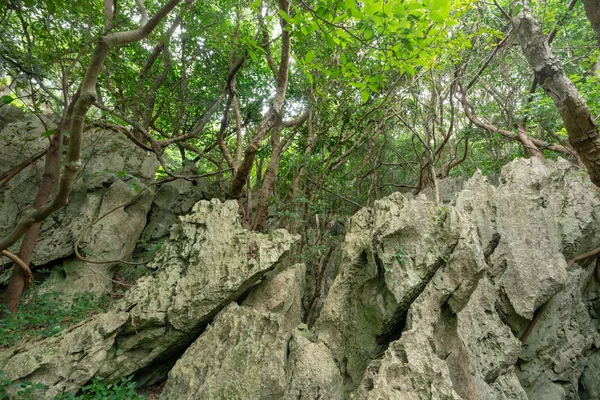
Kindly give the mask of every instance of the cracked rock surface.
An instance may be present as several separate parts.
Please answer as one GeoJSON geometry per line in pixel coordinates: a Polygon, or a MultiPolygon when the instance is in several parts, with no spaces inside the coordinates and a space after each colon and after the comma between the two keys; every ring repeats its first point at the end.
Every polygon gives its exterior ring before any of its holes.
{"type": "MultiPolygon", "coordinates": [[[[99,261],[126,259],[131,255],[146,223],[146,217],[154,197],[152,191],[146,191],[136,198],[141,188],[153,181],[158,163],[155,156],[140,149],[121,134],[109,130],[91,129],[85,134],[82,152],[83,167],[75,182],[67,205],[53,214],[44,221],[31,263],[35,269],[46,265],[49,269],[61,263],[63,274],[54,274],[52,279],[44,283],[42,290],[53,290],[70,293],[74,291],[95,293],[101,295],[112,289],[112,278],[118,263],[96,264],[83,262],[74,257],[74,245],[81,232],[89,227],[80,242],[80,252],[92,260],[99,261]],[[128,207],[116,209],[92,227],[88,226],[105,212],[134,200],[128,207]]],[[[47,139],[42,136],[46,130],[55,128],[57,121],[49,117],[41,117],[43,121],[32,115],[6,116],[9,107],[0,116],[0,127],[5,126],[0,132],[0,171],[4,172],[47,147],[47,139]]],[[[23,215],[34,199],[44,171],[44,157],[22,171],[0,189],[0,237],[6,235],[23,215]]],[[[10,248],[17,252],[20,242],[10,248]]],[[[0,282],[8,279],[8,274],[0,277],[0,282]]]]}
{"type": "Polygon", "coordinates": [[[600,245],[600,193],[565,161],[517,160],[505,166],[495,186],[479,173],[472,177],[450,203],[437,205],[422,195],[410,200],[396,193],[360,210],[346,222],[347,232],[337,261],[338,272],[324,300],[321,313],[310,328],[301,321],[305,266],[281,259],[296,239],[281,229],[267,235],[245,231],[238,225],[236,202],[201,201],[170,231],[170,239],[153,262],[158,273],[142,280],[111,310],[52,338],[0,351],[0,366],[13,380],[36,379],[48,385],[46,399],[64,390],[75,390],[96,375],[112,381],[134,373],[139,382],[155,382],[166,376],[163,399],[424,399],[479,400],[598,399],[600,395],[600,286],[594,278],[595,261],[587,259],[567,269],[567,260],[600,245]],[[523,344],[520,339],[542,305],[545,310],[523,344]]]}
{"type": "Polygon", "coordinates": [[[142,380],[148,367],[159,366],[191,343],[220,310],[238,298],[272,269],[298,238],[278,229],[268,235],[247,231],[241,228],[237,214],[237,202],[233,201],[222,203],[216,200],[198,202],[190,214],[182,218],[179,224],[171,231],[170,238],[152,262],[158,273],[142,278],[111,311],[98,315],[54,337],[16,346],[0,352],[0,367],[13,382],[28,380],[44,384],[48,387],[42,397],[50,399],[63,392],[76,391],[93,377],[102,377],[112,382],[139,372],[142,380]]]}
{"type": "Polygon", "coordinates": [[[373,207],[360,210],[347,223],[348,230],[341,251],[339,272],[325,300],[319,317],[311,328],[288,322],[300,313],[293,307],[269,306],[282,303],[281,296],[297,298],[302,280],[280,277],[279,291],[274,288],[252,292],[245,303],[224,309],[209,328],[178,362],[167,380],[166,398],[415,399],[596,399],[599,389],[598,351],[599,286],[591,277],[593,267],[578,266],[567,272],[565,260],[600,243],[598,194],[573,172],[566,162],[545,163],[533,160],[517,160],[506,167],[495,186],[478,174],[465,184],[454,205],[437,205],[422,196],[410,201],[398,193],[375,202],[373,207]],[[523,346],[519,339],[538,308],[549,301],[548,310],[523,346]]]}

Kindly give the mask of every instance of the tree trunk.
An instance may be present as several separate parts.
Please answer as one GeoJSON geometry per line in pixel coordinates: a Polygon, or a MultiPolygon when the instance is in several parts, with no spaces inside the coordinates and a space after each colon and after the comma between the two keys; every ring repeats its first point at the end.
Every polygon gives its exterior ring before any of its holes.
{"type": "Polygon", "coordinates": [[[584,7],[587,17],[591,24],[600,48],[600,0],[584,0],[584,7]]]}
{"type": "Polygon", "coordinates": [[[293,176],[289,191],[286,197],[286,201],[292,201],[299,196],[304,196],[305,194],[304,188],[305,184],[305,179],[308,161],[312,154],[315,141],[315,137],[313,123],[313,111],[310,111],[308,116],[307,123],[308,138],[303,155],[303,159],[297,173],[293,176]]]}
{"type": "MultiPolygon", "coordinates": [[[[280,25],[282,30],[281,37],[281,60],[277,76],[277,88],[275,96],[267,112],[260,122],[257,132],[246,149],[244,156],[232,180],[228,195],[232,199],[238,199],[242,196],[243,190],[253,165],[256,154],[270,130],[281,121],[281,114],[286,95],[288,80],[288,76],[290,53],[290,32],[286,29],[287,23],[283,18],[280,18],[280,25]]],[[[279,9],[289,15],[290,5],[290,0],[279,0],[279,9]]]]}
{"type": "Polygon", "coordinates": [[[282,151],[285,146],[285,141],[280,141],[279,136],[279,132],[280,128],[277,126],[272,134],[272,153],[271,158],[265,172],[261,188],[259,194],[255,216],[254,230],[259,231],[263,231],[266,227],[268,215],[268,211],[269,199],[274,190],[280,165],[282,151]]]}
{"type": "Polygon", "coordinates": [[[563,121],[571,143],[587,168],[591,178],[595,185],[600,186],[600,139],[596,122],[583,98],[579,93],[574,85],[565,74],[558,58],[554,56],[545,36],[542,32],[529,10],[525,7],[512,19],[513,26],[521,45],[522,50],[534,72],[538,81],[554,102],[558,109],[563,121]]]}
{"type": "MultiPolygon", "coordinates": [[[[60,168],[60,158],[62,151],[63,127],[54,135],[52,141],[46,154],[44,174],[34,201],[33,208],[37,209],[46,203],[51,195],[59,174],[60,168]]],[[[24,270],[15,264],[11,273],[10,279],[4,294],[3,302],[11,313],[17,313],[22,294],[25,288],[30,284],[29,279],[24,270]]],[[[22,241],[18,256],[24,263],[25,265],[29,266],[38,237],[42,222],[38,222],[29,228],[25,234],[22,241]]]]}

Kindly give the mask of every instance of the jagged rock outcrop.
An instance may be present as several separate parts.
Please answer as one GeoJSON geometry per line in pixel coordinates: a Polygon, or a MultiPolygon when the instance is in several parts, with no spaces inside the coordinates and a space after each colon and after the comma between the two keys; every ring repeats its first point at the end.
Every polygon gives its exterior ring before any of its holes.
{"type": "MultiPolygon", "coordinates": [[[[455,202],[458,195],[469,178],[466,176],[460,176],[458,177],[451,177],[435,180],[438,186],[437,190],[439,195],[440,202],[446,204],[452,204],[455,202]]],[[[435,201],[436,192],[433,187],[428,187],[421,192],[430,200],[435,201]]],[[[406,197],[413,197],[411,195],[406,197]]]]}
{"type": "MultiPolygon", "coordinates": [[[[148,243],[157,241],[167,236],[171,226],[178,222],[178,217],[189,213],[195,203],[201,200],[209,200],[213,198],[220,198],[223,191],[219,188],[219,182],[212,183],[205,178],[196,178],[198,179],[189,180],[180,179],[162,184],[157,188],[149,215],[148,222],[143,231],[141,238],[148,243]]],[[[179,176],[199,176],[200,172],[195,164],[184,162],[184,166],[174,173],[179,176]]]]}
{"type": "Polygon", "coordinates": [[[9,104],[4,104],[0,106],[0,131],[7,125],[14,122],[24,119],[24,113],[22,109],[18,107],[13,106],[9,104]]]}
{"type": "MultiPolygon", "coordinates": [[[[297,353],[309,348],[321,348],[318,365],[336,365],[343,382],[334,378],[322,386],[339,398],[378,399],[499,399],[594,398],[600,378],[597,371],[598,305],[584,299],[597,299],[598,283],[591,279],[591,269],[566,271],[566,259],[596,246],[600,241],[600,218],[598,193],[564,161],[542,163],[537,160],[518,160],[505,167],[496,188],[480,175],[474,176],[458,196],[456,206],[438,206],[422,197],[409,201],[397,194],[376,202],[372,209],[363,209],[351,218],[343,247],[339,273],[326,299],[322,312],[313,329],[299,336],[293,347],[297,353]],[[543,316],[523,348],[519,339],[537,309],[549,299],[563,308],[543,316]],[[550,323],[556,325],[549,330],[543,327],[550,323]]],[[[291,357],[284,368],[288,371],[295,368],[291,357]]],[[[303,379],[309,383],[317,375],[308,373],[303,379]]]]}
{"type": "Polygon", "coordinates": [[[113,381],[134,373],[140,383],[160,380],[172,364],[162,397],[169,399],[450,399],[454,400],[507,399],[597,399],[600,394],[600,285],[594,278],[595,261],[583,260],[568,269],[568,259],[600,245],[600,195],[596,188],[565,161],[517,160],[504,167],[496,186],[477,173],[457,196],[455,205],[438,205],[422,196],[409,200],[398,193],[375,202],[373,207],[360,210],[346,223],[347,231],[337,264],[339,271],[324,301],[320,315],[310,328],[300,321],[305,269],[303,265],[273,267],[295,239],[281,229],[267,236],[242,230],[237,221],[237,203],[201,202],[171,232],[170,240],[154,261],[159,272],[139,283],[113,310],[54,338],[0,352],[0,366],[13,379],[37,379],[50,386],[49,394],[64,390],[75,390],[94,375],[113,381]],[[535,314],[545,304],[544,311],[523,344],[520,340],[535,314]],[[73,353],[57,348],[72,342],[73,353]]]}
{"type": "Polygon", "coordinates": [[[300,263],[266,280],[256,287],[240,305],[233,303],[219,313],[212,324],[198,340],[190,346],[171,371],[161,397],[165,399],[287,399],[291,400],[306,399],[343,399],[342,377],[326,346],[308,338],[310,334],[304,324],[300,324],[302,288],[304,284],[305,267],[300,263]]]}
{"type": "MultiPolygon", "coordinates": [[[[32,260],[33,267],[62,265],[61,272],[55,274],[46,285],[63,292],[86,291],[103,294],[112,288],[111,279],[118,263],[96,264],[83,262],[72,256],[76,239],[87,226],[109,210],[134,200],[128,207],[117,209],[87,230],[80,243],[81,252],[91,260],[100,261],[127,259],[133,251],[140,235],[146,224],[146,217],[153,199],[153,190],[147,190],[138,196],[141,190],[153,180],[158,163],[155,156],[138,148],[120,133],[104,130],[92,129],[86,132],[82,157],[84,165],[75,183],[67,206],[61,209],[44,221],[32,260]]],[[[7,124],[0,133],[0,172],[4,172],[47,147],[47,139],[42,136],[44,132],[55,127],[57,122],[51,118],[28,115],[6,120],[7,124]]],[[[44,157],[33,165],[20,172],[0,190],[0,237],[13,228],[34,199],[44,168],[44,157]]],[[[11,249],[18,252],[18,244],[11,249]]]]}
{"type": "Polygon", "coordinates": [[[284,370],[287,347],[287,338],[282,333],[283,318],[276,314],[262,313],[249,307],[245,307],[232,303],[215,318],[214,322],[196,342],[192,344],[174,366],[161,397],[165,399],[244,399],[249,398],[282,399],[285,389],[284,370]]]}
{"type": "Polygon", "coordinates": [[[598,350],[598,313],[586,299],[595,299],[585,292],[597,289],[598,283],[590,278],[592,270],[573,269],[567,273],[565,259],[600,245],[600,204],[597,191],[571,170],[567,162],[545,163],[533,159],[515,161],[504,168],[497,189],[479,175],[471,179],[457,199],[456,212],[463,217],[462,226],[477,235],[460,235],[459,243],[443,267],[438,270],[410,307],[406,324],[399,339],[390,343],[382,358],[375,360],[367,367],[363,381],[354,394],[356,398],[417,399],[435,398],[456,399],[564,399],[589,398],[597,392],[593,382],[600,381],[599,371],[592,373],[598,350]],[[550,298],[549,306],[522,348],[518,338],[528,325],[535,311],[550,298]],[[457,253],[462,246],[464,254],[457,253]]]}
{"type": "Polygon", "coordinates": [[[215,199],[210,202],[202,201],[195,205],[191,214],[181,218],[181,222],[172,229],[169,239],[152,262],[157,270],[156,274],[142,278],[111,311],[97,316],[51,338],[14,347],[0,353],[0,370],[4,370],[9,378],[16,382],[26,379],[47,385],[44,398],[52,398],[58,393],[76,391],[93,377],[103,377],[110,381],[117,381],[121,377],[137,374],[139,380],[146,381],[157,376],[151,369],[170,364],[170,358],[186,348],[197,337],[220,310],[238,298],[270,271],[297,238],[282,230],[275,231],[268,235],[245,231],[240,224],[235,200],[222,203],[215,199]]]}
{"type": "Polygon", "coordinates": [[[247,298],[239,305],[233,303],[218,314],[214,321],[200,337],[186,351],[172,369],[161,397],[165,399],[238,399],[251,398],[280,399],[285,397],[286,387],[285,367],[291,331],[300,323],[302,287],[304,282],[305,268],[303,264],[298,264],[285,271],[267,279],[253,290],[247,298]]]}
{"type": "Polygon", "coordinates": [[[439,207],[423,197],[410,201],[397,194],[376,202],[373,209],[363,209],[352,218],[344,246],[341,271],[329,293],[319,320],[315,325],[316,336],[331,349],[335,360],[345,377],[346,391],[359,390],[354,396],[366,398],[368,391],[372,397],[385,396],[383,386],[395,387],[406,396],[422,396],[428,398],[437,394],[454,395],[448,366],[438,356],[431,340],[438,321],[437,316],[444,305],[454,314],[463,307],[475,287],[485,266],[475,231],[467,218],[453,208],[439,207]],[[380,360],[369,366],[370,360],[378,358],[390,341],[394,341],[385,354],[393,353],[393,360],[404,360],[404,364],[388,367],[380,360]],[[427,316],[430,307],[435,310],[427,316]],[[387,377],[387,371],[394,372],[387,377]]]}

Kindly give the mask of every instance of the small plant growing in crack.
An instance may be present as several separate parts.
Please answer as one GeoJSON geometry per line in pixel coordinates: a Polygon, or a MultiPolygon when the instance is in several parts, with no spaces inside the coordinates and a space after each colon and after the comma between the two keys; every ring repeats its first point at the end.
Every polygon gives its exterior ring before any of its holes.
{"type": "Polygon", "coordinates": [[[442,226],[447,219],[449,215],[449,208],[446,206],[441,206],[439,212],[439,214],[435,217],[435,221],[438,226],[442,226]]]}
{"type": "Polygon", "coordinates": [[[386,272],[392,272],[392,265],[393,259],[397,259],[398,263],[404,266],[406,263],[407,254],[400,246],[395,252],[392,259],[384,265],[386,265],[386,272]]]}
{"type": "Polygon", "coordinates": [[[398,248],[394,254],[394,257],[400,264],[404,266],[406,263],[408,254],[400,247],[401,248],[398,248]]]}
{"type": "MultiPolygon", "coordinates": [[[[397,260],[398,263],[402,265],[406,265],[408,255],[407,254],[404,250],[403,248],[399,247],[394,253],[394,254],[391,260],[385,264],[386,268],[385,267],[386,272],[390,273],[393,272],[392,266],[393,260],[393,259],[397,260]]],[[[393,286],[396,286],[398,283],[397,279],[393,281],[393,286]]]]}

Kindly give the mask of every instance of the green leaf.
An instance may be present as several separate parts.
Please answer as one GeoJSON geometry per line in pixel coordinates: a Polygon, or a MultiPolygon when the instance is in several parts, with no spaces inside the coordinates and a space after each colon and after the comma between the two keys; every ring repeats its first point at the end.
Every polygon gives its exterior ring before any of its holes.
{"type": "Polygon", "coordinates": [[[513,18],[515,16],[523,9],[523,5],[521,4],[517,4],[513,10],[512,14],[513,18]]]}
{"type": "Polygon", "coordinates": [[[307,65],[308,64],[315,58],[315,54],[313,50],[310,50],[306,55],[304,59],[304,61],[307,65]]]}
{"type": "Polygon", "coordinates": [[[336,70],[331,71],[329,75],[329,78],[336,78],[340,76],[342,71],[340,69],[336,69],[336,70]]]}
{"type": "Polygon", "coordinates": [[[335,46],[334,42],[331,36],[326,32],[324,32],[324,36],[327,46],[331,49],[333,49],[335,46]]]}
{"type": "Polygon", "coordinates": [[[9,95],[5,95],[0,98],[1,103],[4,104],[8,104],[16,99],[9,95]]]}
{"type": "Polygon", "coordinates": [[[347,11],[347,15],[356,19],[361,19],[362,15],[358,9],[356,5],[356,1],[354,0],[345,0],[344,6],[347,11]]]}
{"type": "Polygon", "coordinates": [[[310,74],[307,70],[305,73],[307,78],[312,85],[313,83],[313,78],[312,74],[310,74]]]}
{"type": "Polygon", "coordinates": [[[373,28],[369,25],[365,27],[364,32],[364,38],[365,40],[369,40],[374,37],[374,32],[373,28]]]}
{"type": "Polygon", "coordinates": [[[443,22],[449,15],[451,7],[450,0],[432,0],[432,12],[431,17],[434,21],[439,22],[443,22]]]}
{"type": "Polygon", "coordinates": [[[50,137],[54,135],[57,131],[57,129],[52,129],[47,131],[43,133],[42,133],[40,137],[50,137]]]}
{"type": "Polygon", "coordinates": [[[287,22],[291,24],[293,24],[293,21],[289,16],[284,10],[279,10],[279,15],[287,22]]]}
{"type": "Polygon", "coordinates": [[[330,11],[327,7],[321,6],[317,9],[316,13],[319,17],[325,20],[328,20],[330,17],[330,11]]]}
{"type": "Polygon", "coordinates": [[[366,103],[368,101],[370,94],[367,90],[362,90],[361,93],[361,98],[363,103],[366,103]]]}
{"type": "Polygon", "coordinates": [[[371,1],[367,0],[366,2],[365,0],[363,7],[361,11],[366,15],[371,16],[375,15],[381,8],[381,4],[375,1],[371,0],[371,1]]]}

